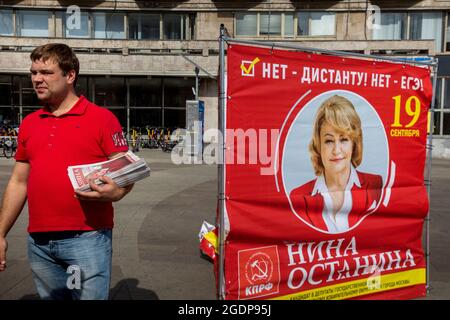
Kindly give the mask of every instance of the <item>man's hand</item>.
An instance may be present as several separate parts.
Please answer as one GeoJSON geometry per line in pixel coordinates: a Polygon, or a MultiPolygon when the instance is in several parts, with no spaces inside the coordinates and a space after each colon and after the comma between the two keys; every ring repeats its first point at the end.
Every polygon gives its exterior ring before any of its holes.
{"type": "Polygon", "coordinates": [[[0,272],[5,271],[6,267],[6,253],[8,245],[8,244],[5,238],[4,237],[0,237],[0,272]]]}
{"type": "Polygon", "coordinates": [[[97,201],[114,202],[118,201],[124,197],[127,193],[131,191],[133,184],[122,188],[117,185],[109,176],[103,176],[99,178],[104,184],[102,185],[96,185],[93,180],[89,180],[90,187],[93,191],[84,192],[80,191],[76,191],[75,197],[80,200],[87,201],[97,201]]]}

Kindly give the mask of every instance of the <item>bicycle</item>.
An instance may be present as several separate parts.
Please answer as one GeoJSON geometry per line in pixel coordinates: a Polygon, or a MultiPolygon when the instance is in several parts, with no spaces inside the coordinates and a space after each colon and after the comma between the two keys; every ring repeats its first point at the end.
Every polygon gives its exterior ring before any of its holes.
{"type": "Polygon", "coordinates": [[[164,139],[162,143],[162,150],[165,152],[170,152],[179,144],[183,142],[183,135],[177,127],[172,127],[174,128],[167,128],[167,133],[164,137],[164,139]],[[172,133],[175,132],[175,134],[172,133]]]}
{"type": "Polygon", "coordinates": [[[148,138],[146,142],[146,148],[148,148],[153,149],[158,148],[158,144],[157,140],[156,133],[157,128],[153,127],[148,127],[146,128],[147,132],[147,136],[148,138]]]}
{"type": "Polygon", "coordinates": [[[17,148],[17,144],[16,139],[12,136],[8,136],[10,137],[3,137],[1,140],[0,145],[3,151],[3,155],[7,158],[11,158],[15,156],[17,148]]]}
{"type": "Polygon", "coordinates": [[[2,149],[2,153],[6,158],[10,158],[14,157],[15,154],[17,149],[17,139],[18,133],[15,128],[10,126],[2,125],[0,128],[0,148],[2,149]]]}
{"type": "Polygon", "coordinates": [[[133,127],[129,133],[129,137],[131,137],[131,151],[134,152],[139,152],[140,148],[140,138],[141,134],[134,128],[133,127]]]}

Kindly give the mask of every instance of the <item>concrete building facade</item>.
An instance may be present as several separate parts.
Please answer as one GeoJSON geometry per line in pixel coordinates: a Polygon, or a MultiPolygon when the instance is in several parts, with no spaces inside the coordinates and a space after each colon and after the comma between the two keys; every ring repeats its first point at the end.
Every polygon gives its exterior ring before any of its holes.
{"type": "MultiPolygon", "coordinates": [[[[29,77],[29,52],[37,46],[49,42],[63,42],[74,48],[80,60],[81,70],[77,90],[97,104],[111,109],[119,118],[124,128],[150,126],[185,127],[185,101],[194,99],[195,65],[200,66],[199,99],[205,101],[205,129],[217,128],[218,56],[219,25],[223,23],[231,37],[246,39],[295,43],[310,47],[407,58],[439,56],[441,66],[450,65],[450,0],[396,1],[288,1],[284,0],[248,1],[197,0],[175,1],[134,1],[128,0],[106,1],[24,0],[0,1],[0,121],[19,124],[24,116],[38,108],[29,77]],[[373,22],[380,26],[374,29],[373,22]]],[[[438,79],[434,131],[437,156],[450,158],[450,70],[442,66],[438,79]]]]}

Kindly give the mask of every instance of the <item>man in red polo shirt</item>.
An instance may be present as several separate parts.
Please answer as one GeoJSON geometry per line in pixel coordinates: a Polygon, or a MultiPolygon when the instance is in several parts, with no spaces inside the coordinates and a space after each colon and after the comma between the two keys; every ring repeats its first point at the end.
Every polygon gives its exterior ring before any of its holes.
{"type": "Polygon", "coordinates": [[[117,118],[108,110],[94,105],[84,97],[76,95],[74,88],[79,72],[79,61],[71,49],[63,44],[48,44],[36,48],[31,54],[31,78],[35,92],[44,107],[26,117],[20,127],[15,165],[6,189],[0,211],[0,272],[6,269],[7,234],[15,222],[27,199],[29,211],[29,258],[37,290],[42,299],[108,299],[111,270],[113,211],[112,202],[119,201],[131,190],[132,185],[121,189],[110,177],[101,177],[105,185],[97,186],[91,181],[92,192],[74,192],[67,173],[68,166],[100,162],[120,155],[127,151],[128,147],[117,118]]]}

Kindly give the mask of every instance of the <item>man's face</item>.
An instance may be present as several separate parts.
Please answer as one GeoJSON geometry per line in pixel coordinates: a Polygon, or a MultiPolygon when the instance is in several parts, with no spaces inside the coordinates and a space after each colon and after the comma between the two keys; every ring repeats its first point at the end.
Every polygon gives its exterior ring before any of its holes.
{"type": "Polygon", "coordinates": [[[58,102],[64,99],[72,86],[73,82],[73,73],[70,72],[64,75],[58,64],[51,59],[44,61],[41,59],[32,62],[31,69],[31,80],[35,91],[39,100],[47,103],[58,102]]]}

